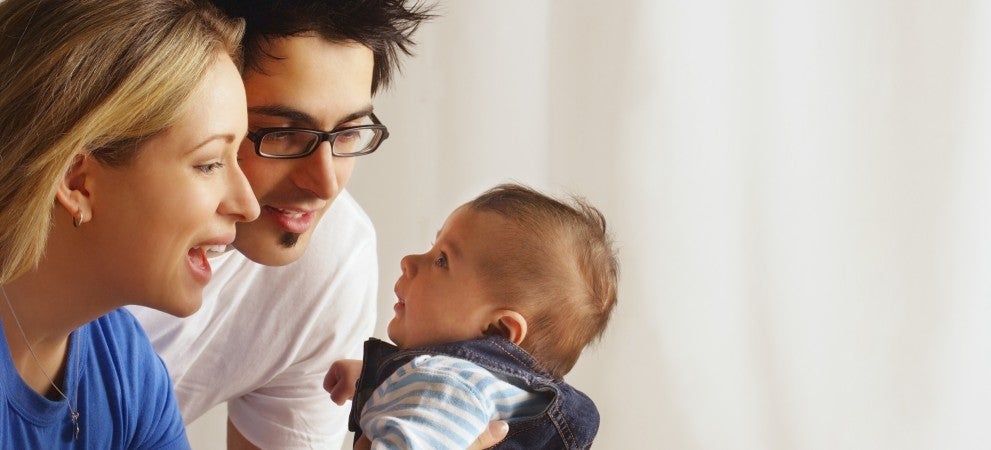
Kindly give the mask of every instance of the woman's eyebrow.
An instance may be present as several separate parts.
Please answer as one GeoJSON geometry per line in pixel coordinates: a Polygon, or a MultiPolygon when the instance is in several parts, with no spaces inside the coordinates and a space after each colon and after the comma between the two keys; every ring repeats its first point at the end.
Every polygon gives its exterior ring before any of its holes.
{"type": "Polygon", "coordinates": [[[222,140],[223,142],[230,143],[234,142],[238,139],[234,134],[226,133],[219,133],[207,137],[197,144],[190,149],[186,154],[190,154],[209,144],[214,141],[218,140],[222,140]]]}

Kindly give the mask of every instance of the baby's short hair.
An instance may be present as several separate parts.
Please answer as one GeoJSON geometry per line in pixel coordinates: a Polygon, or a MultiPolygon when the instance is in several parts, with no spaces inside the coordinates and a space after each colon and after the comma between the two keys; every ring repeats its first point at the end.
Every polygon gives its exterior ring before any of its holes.
{"type": "Polygon", "coordinates": [[[529,187],[517,184],[500,184],[464,205],[476,211],[497,213],[516,227],[514,241],[502,244],[504,251],[484,262],[481,268],[488,286],[496,291],[496,298],[506,302],[506,307],[517,310],[527,319],[528,331],[521,345],[552,375],[559,378],[571,370],[584,348],[603,334],[613,308],[617,301],[618,264],[611,238],[607,232],[605,219],[602,213],[582,198],[572,197],[569,203],[552,198],[529,187]]]}

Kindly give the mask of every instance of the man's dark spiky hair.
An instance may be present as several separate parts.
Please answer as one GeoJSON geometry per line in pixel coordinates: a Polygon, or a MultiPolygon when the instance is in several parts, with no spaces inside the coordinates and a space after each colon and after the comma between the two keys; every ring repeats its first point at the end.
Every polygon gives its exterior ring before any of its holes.
{"type": "Polygon", "coordinates": [[[246,29],[243,41],[245,70],[260,70],[260,63],[263,58],[272,56],[265,53],[261,44],[266,39],[282,38],[308,33],[314,33],[331,42],[355,41],[371,49],[374,54],[372,94],[387,86],[391,80],[393,68],[400,70],[400,52],[410,56],[414,42],[411,37],[421,23],[433,17],[431,7],[416,1],[408,5],[405,0],[213,0],[214,4],[230,16],[244,18],[246,23],[246,29]]]}

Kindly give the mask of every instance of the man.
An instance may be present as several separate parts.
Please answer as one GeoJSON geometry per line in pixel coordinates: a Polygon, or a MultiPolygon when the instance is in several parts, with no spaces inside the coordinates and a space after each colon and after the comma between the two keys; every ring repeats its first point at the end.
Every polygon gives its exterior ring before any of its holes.
{"type": "Polygon", "coordinates": [[[400,51],[409,55],[410,36],[429,15],[421,5],[407,5],[401,0],[338,1],[304,0],[290,2],[219,0],[214,2],[230,15],[246,18],[244,81],[248,99],[249,135],[239,150],[240,163],[261,206],[260,218],[237,228],[236,248],[210,260],[215,275],[204,293],[204,307],[190,318],[179,319],[149,310],[133,309],[170,370],[186,424],[192,422],[214,406],[227,402],[229,448],[339,448],[345,435],[348,409],[333,405],[322,386],[323,376],[334,360],[360,357],[362,342],[372,334],[375,321],[377,266],[374,230],[368,217],[345,189],[358,156],[372,152],[388,135],[373,113],[372,95],[387,84],[400,51]]]}

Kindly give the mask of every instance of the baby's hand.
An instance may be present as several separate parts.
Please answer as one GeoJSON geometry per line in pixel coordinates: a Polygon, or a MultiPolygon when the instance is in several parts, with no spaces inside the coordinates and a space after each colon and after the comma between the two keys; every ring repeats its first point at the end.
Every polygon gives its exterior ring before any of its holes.
{"type": "Polygon", "coordinates": [[[331,396],[332,401],[339,405],[343,405],[345,401],[352,399],[355,393],[356,387],[356,382],[359,376],[362,368],[362,360],[356,360],[346,359],[334,362],[326,374],[324,382],[324,388],[331,396]]]}

